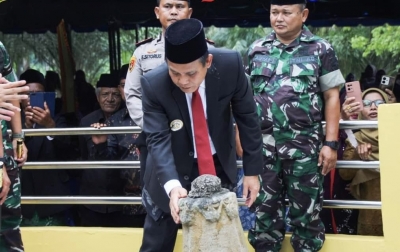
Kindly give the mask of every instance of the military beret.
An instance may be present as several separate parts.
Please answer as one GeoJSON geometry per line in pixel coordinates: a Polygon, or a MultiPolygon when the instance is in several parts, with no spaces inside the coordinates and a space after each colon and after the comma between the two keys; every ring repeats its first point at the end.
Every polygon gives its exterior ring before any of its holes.
{"type": "Polygon", "coordinates": [[[113,88],[117,88],[119,83],[119,82],[115,74],[102,74],[100,77],[99,81],[97,83],[96,87],[99,88],[104,87],[113,88]]]}
{"type": "Polygon", "coordinates": [[[26,82],[26,84],[33,83],[38,83],[44,86],[45,80],[44,75],[38,71],[33,69],[29,69],[20,75],[20,80],[25,80],[26,82]]]}
{"type": "Polygon", "coordinates": [[[181,64],[186,64],[194,61],[202,57],[206,53],[208,49],[203,28],[203,24],[199,20],[195,19],[184,19],[175,22],[168,27],[165,33],[165,57],[170,61],[174,63],[181,64]]]}
{"type": "Polygon", "coordinates": [[[285,5],[302,4],[306,4],[307,2],[307,0],[271,0],[271,5],[285,5]]]}
{"type": "Polygon", "coordinates": [[[122,66],[121,67],[119,71],[119,81],[123,79],[127,79],[126,78],[128,72],[129,64],[126,64],[122,66]]]}

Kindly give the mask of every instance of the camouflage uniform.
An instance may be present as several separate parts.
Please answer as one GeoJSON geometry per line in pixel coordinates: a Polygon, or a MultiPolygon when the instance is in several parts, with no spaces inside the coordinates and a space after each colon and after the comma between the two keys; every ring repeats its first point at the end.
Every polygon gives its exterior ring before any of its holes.
{"type": "MultiPolygon", "coordinates": [[[[19,227],[22,219],[21,208],[21,194],[20,171],[13,157],[13,149],[10,137],[7,132],[7,126],[5,121],[1,120],[3,142],[4,156],[6,159],[5,165],[11,182],[10,189],[6,201],[1,207],[1,211],[0,252],[11,251],[24,251],[21,235],[19,227]]],[[[5,78],[10,81],[16,81],[17,79],[12,69],[10,58],[3,44],[0,41],[0,55],[2,67],[2,73],[5,78]]]]}
{"type": "Polygon", "coordinates": [[[295,251],[317,251],[321,249],[325,238],[323,224],[319,217],[323,201],[323,177],[321,173],[321,169],[317,166],[319,153],[322,146],[323,134],[321,122],[323,117],[323,98],[322,93],[327,90],[339,86],[345,82],[339,68],[337,58],[333,49],[329,43],[311,33],[304,25],[301,35],[289,45],[282,44],[276,37],[274,32],[265,38],[254,42],[249,51],[250,68],[249,72],[258,110],[263,137],[264,172],[260,177],[261,187],[259,195],[253,207],[257,214],[255,227],[249,231],[249,241],[257,251],[279,251],[285,234],[285,220],[293,229],[291,243],[295,251]],[[285,195],[290,200],[288,214],[285,219],[285,195]]]}

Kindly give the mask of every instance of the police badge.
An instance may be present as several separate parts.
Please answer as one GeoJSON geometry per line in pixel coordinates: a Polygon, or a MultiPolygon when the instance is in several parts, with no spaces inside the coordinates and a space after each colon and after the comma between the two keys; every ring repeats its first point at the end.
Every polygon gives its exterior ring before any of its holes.
{"type": "Polygon", "coordinates": [[[136,61],[136,57],[134,56],[132,56],[130,60],[129,67],[129,72],[133,72],[132,71],[135,65],[136,61]]]}

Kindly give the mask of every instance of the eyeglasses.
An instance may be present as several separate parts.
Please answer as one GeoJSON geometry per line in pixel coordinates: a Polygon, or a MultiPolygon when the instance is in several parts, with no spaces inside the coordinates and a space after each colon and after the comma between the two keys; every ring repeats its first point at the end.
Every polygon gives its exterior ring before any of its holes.
{"type": "Polygon", "coordinates": [[[363,100],[363,103],[364,107],[369,107],[373,104],[377,107],[381,104],[385,104],[385,101],[381,100],[373,100],[375,101],[367,100],[363,100]]]}

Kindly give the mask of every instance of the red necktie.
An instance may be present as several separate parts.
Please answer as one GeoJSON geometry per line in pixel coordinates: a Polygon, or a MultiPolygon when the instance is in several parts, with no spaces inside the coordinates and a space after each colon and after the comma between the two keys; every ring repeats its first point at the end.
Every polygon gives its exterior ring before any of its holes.
{"type": "Polygon", "coordinates": [[[210,144],[206,119],[200,94],[197,89],[196,91],[192,93],[192,112],[194,132],[199,172],[200,175],[207,174],[216,175],[216,173],[213,159],[210,144]]]}

